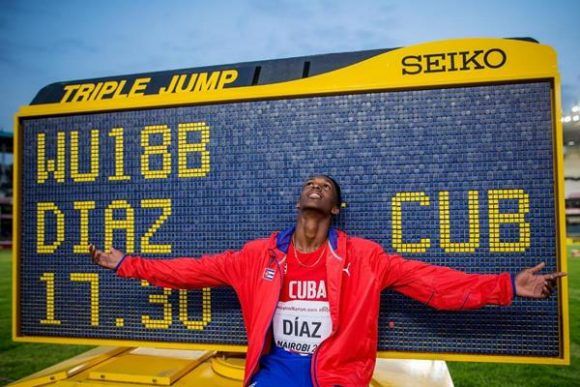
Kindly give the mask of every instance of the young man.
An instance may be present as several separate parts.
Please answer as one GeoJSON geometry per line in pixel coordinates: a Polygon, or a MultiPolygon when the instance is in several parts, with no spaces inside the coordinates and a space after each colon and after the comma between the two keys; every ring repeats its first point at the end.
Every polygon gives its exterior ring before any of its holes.
{"type": "Polygon", "coordinates": [[[303,186],[297,205],[298,214],[295,227],[274,234],[269,238],[249,242],[239,251],[206,256],[200,259],[182,258],[167,260],[150,260],[135,256],[126,256],[115,248],[106,253],[89,246],[93,261],[106,268],[114,269],[120,277],[144,279],[155,285],[180,289],[227,285],[233,287],[239,297],[248,337],[244,386],[251,383],[258,386],[369,385],[375,364],[380,294],[383,289],[391,288],[437,309],[446,310],[476,309],[488,305],[509,305],[515,295],[534,298],[544,298],[550,295],[557,280],[566,273],[537,274],[545,264],[524,270],[512,279],[511,274],[487,275],[468,274],[444,267],[435,266],[385,253],[380,245],[368,240],[348,236],[331,226],[333,216],[338,215],[341,201],[340,187],[331,177],[321,175],[310,178],[303,186]]]}

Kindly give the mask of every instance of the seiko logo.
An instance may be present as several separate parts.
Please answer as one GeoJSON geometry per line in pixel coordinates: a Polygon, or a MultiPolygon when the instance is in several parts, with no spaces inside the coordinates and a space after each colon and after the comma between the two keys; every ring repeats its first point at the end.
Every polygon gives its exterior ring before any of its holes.
{"type": "Polygon", "coordinates": [[[401,62],[403,75],[414,75],[422,73],[430,73],[459,71],[480,70],[488,68],[495,69],[503,67],[507,60],[507,56],[505,52],[498,48],[494,48],[487,50],[481,50],[439,53],[420,55],[411,55],[403,57],[401,62]]]}

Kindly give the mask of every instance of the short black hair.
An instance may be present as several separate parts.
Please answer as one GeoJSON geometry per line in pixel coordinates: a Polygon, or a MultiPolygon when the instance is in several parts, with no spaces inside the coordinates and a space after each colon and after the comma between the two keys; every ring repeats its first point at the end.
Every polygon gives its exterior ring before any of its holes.
{"type": "Polygon", "coordinates": [[[335,188],[337,201],[337,206],[340,208],[342,204],[342,201],[341,190],[340,186],[336,180],[330,176],[323,174],[319,174],[321,175],[313,175],[316,176],[320,176],[325,178],[332,182],[335,188]]]}

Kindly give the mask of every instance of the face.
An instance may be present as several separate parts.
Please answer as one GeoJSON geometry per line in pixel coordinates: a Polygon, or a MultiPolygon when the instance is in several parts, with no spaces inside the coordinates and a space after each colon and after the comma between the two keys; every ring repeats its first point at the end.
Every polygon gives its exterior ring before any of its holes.
{"type": "Polygon", "coordinates": [[[297,206],[297,208],[304,210],[309,209],[318,210],[325,213],[336,215],[339,213],[339,205],[337,197],[337,193],[334,184],[326,178],[322,176],[315,176],[308,179],[303,186],[297,206]]]}

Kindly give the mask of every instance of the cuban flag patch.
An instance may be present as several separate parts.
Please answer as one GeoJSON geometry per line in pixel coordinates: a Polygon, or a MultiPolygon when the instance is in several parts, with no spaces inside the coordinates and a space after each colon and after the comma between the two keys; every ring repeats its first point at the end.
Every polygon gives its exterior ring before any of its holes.
{"type": "Polygon", "coordinates": [[[275,273],[275,269],[270,268],[266,268],[263,275],[263,278],[269,281],[271,281],[274,279],[275,273]]]}

